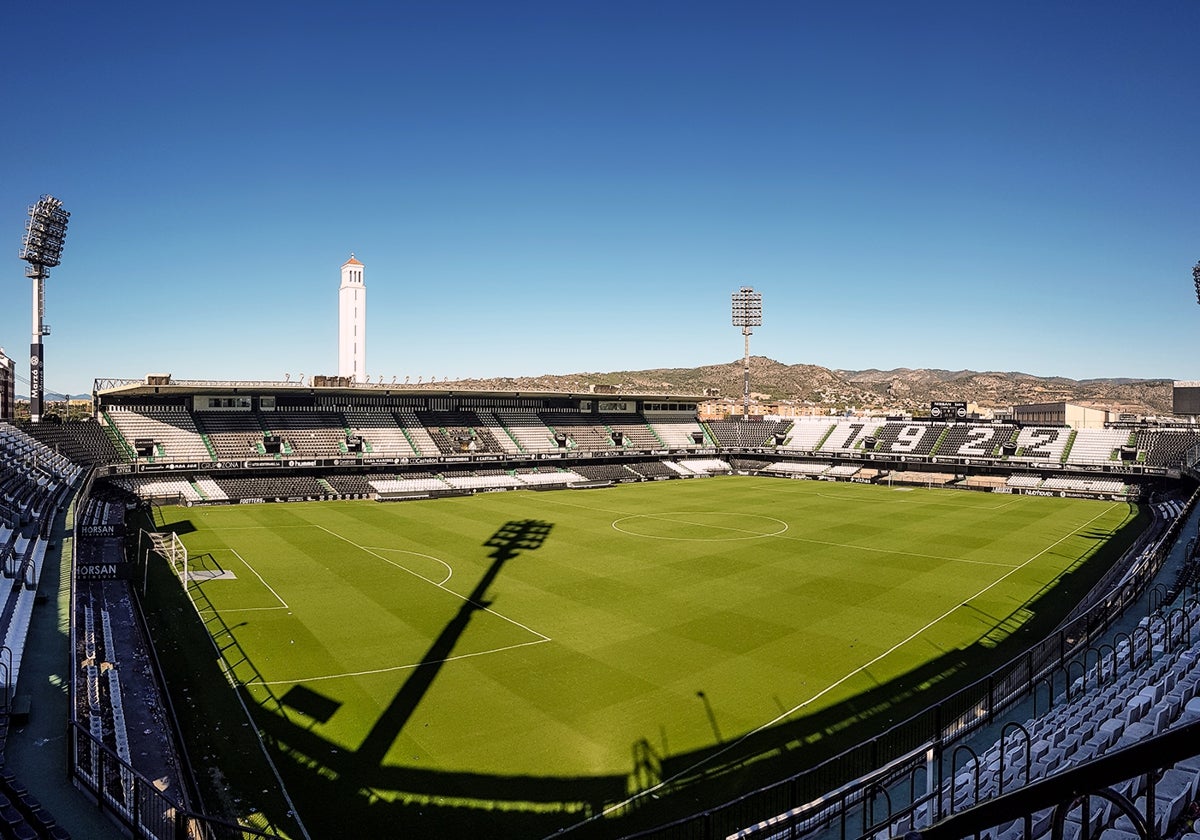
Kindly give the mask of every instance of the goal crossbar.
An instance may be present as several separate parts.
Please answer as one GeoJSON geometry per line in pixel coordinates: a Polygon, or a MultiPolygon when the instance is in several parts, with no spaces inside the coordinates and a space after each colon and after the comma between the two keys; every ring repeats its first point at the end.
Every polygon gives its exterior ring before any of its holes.
{"type": "Polygon", "coordinates": [[[178,535],[174,532],[154,532],[146,531],[146,535],[150,542],[152,549],[170,563],[173,571],[178,575],[182,584],[186,587],[188,572],[188,553],[178,535]]]}

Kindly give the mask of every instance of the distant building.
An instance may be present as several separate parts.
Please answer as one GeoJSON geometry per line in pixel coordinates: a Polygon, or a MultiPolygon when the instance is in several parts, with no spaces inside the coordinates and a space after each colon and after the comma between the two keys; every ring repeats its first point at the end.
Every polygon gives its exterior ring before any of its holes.
{"type": "Polygon", "coordinates": [[[364,266],[352,253],[349,260],[341,266],[341,283],[339,289],[339,376],[348,378],[357,383],[364,383],[367,377],[365,362],[366,291],[363,278],[364,266]]]}
{"type": "MultiPolygon", "coordinates": [[[[766,395],[752,395],[750,413],[752,419],[771,418],[783,418],[809,416],[829,416],[830,409],[815,404],[768,400],[766,395]]],[[[699,417],[703,420],[736,420],[741,419],[743,408],[742,402],[738,399],[727,397],[716,399],[711,399],[701,402],[698,406],[699,417]]]]}
{"type": "Polygon", "coordinates": [[[1176,381],[1173,385],[1173,414],[1180,416],[1195,416],[1200,415],[1200,381],[1176,381]]]}
{"type": "Polygon", "coordinates": [[[1103,428],[1109,419],[1109,411],[1077,405],[1064,402],[1031,404],[1013,406],[1012,419],[1022,425],[1068,426],[1076,430],[1086,428],[1103,428]]]}
{"type": "Polygon", "coordinates": [[[0,347],[0,421],[10,421],[14,420],[15,404],[15,362],[6,356],[0,347]]]}

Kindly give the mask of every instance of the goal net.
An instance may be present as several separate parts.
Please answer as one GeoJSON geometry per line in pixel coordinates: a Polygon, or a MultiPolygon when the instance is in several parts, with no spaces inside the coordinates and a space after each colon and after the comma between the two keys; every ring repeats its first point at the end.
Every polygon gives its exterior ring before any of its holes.
{"type": "Polygon", "coordinates": [[[168,561],[172,569],[179,577],[182,584],[187,588],[188,574],[188,554],[186,549],[176,533],[172,532],[163,533],[157,532],[146,532],[153,550],[168,561]]]}

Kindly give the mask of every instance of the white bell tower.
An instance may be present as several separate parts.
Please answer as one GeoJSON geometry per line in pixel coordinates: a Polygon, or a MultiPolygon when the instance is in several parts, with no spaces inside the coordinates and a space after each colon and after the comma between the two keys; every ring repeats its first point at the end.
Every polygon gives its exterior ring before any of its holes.
{"type": "Polygon", "coordinates": [[[363,277],[364,265],[351,253],[350,258],[341,266],[341,283],[339,289],[339,359],[338,376],[351,378],[355,383],[366,382],[365,353],[366,293],[363,277]]]}

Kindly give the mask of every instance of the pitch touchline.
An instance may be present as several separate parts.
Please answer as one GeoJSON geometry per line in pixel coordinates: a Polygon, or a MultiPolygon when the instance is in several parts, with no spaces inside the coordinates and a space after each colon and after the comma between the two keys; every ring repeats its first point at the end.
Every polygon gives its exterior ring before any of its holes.
{"type": "MultiPolygon", "coordinates": [[[[907,504],[930,506],[949,507],[959,510],[998,510],[1017,503],[1021,496],[1014,494],[1012,500],[1001,504],[971,508],[967,506],[942,502],[934,502],[916,501],[904,498],[883,499],[886,503],[907,504]]],[[[900,488],[894,488],[887,485],[871,485],[882,489],[886,487],[894,492],[904,489],[944,490],[948,492],[961,492],[955,488],[928,486],[912,486],[900,488]]],[[[839,500],[857,498],[851,493],[831,493],[815,492],[814,496],[839,500]]],[[[758,492],[769,493],[785,493],[791,491],[786,487],[764,487],[756,488],[758,492]]]]}
{"type": "Polygon", "coordinates": [[[858,674],[864,671],[946,618],[966,604],[990,590],[1064,541],[1109,512],[1118,505],[1112,504],[1094,517],[1071,531],[1018,566],[1014,567],[997,579],[891,647],[868,662],[850,672],[818,693],[764,724],[747,733],[711,755],[619,803],[609,806],[595,816],[582,822],[589,822],[628,806],[637,800],[672,783],[682,777],[691,773],[731,750],[753,736],[779,723],[822,697],[858,674]]]}
{"type": "MultiPolygon", "coordinates": [[[[1011,500],[1001,504],[973,508],[968,506],[941,502],[931,502],[917,501],[905,498],[886,499],[881,500],[888,503],[944,507],[968,511],[973,509],[982,510],[997,510],[1008,506],[1017,502],[1021,498],[1018,494],[1011,500]]],[[[820,497],[840,500],[855,498],[852,494],[822,493],[818,492],[814,494],[820,497]]],[[[963,491],[952,488],[936,487],[912,487],[908,489],[943,490],[947,492],[961,493],[963,491]]],[[[874,485],[882,488],[887,485],[874,485]]],[[[894,491],[900,488],[887,488],[894,491]]]]}

